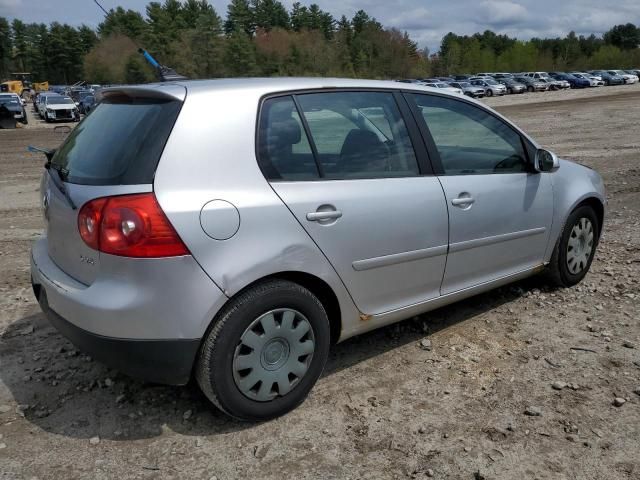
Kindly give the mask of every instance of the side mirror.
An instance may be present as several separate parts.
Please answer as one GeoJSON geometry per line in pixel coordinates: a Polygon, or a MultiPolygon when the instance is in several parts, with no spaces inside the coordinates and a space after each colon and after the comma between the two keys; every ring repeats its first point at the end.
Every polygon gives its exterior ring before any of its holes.
{"type": "Polygon", "coordinates": [[[541,148],[537,150],[534,161],[534,168],[536,172],[554,172],[559,169],[560,165],[559,160],[556,154],[548,150],[541,148]]]}

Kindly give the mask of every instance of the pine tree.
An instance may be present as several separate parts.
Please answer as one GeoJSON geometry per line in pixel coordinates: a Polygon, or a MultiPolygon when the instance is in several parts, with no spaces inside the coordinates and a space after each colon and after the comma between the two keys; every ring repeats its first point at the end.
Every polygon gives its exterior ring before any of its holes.
{"type": "Polygon", "coordinates": [[[251,5],[254,20],[256,28],[261,28],[267,31],[275,28],[290,29],[290,21],[288,12],[281,2],[277,0],[252,0],[251,5]]]}
{"type": "Polygon", "coordinates": [[[225,56],[225,64],[230,75],[235,76],[250,76],[256,73],[257,69],[255,48],[249,36],[243,30],[236,30],[228,36],[226,43],[225,56]]]}
{"type": "Polygon", "coordinates": [[[255,30],[254,14],[249,4],[248,0],[231,0],[227,8],[227,18],[224,25],[225,34],[229,35],[236,31],[242,31],[247,35],[252,36],[255,30]]]}
{"type": "Polygon", "coordinates": [[[6,18],[0,16],[0,81],[8,78],[10,68],[12,52],[12,42],[10,25],[6,18]]]}

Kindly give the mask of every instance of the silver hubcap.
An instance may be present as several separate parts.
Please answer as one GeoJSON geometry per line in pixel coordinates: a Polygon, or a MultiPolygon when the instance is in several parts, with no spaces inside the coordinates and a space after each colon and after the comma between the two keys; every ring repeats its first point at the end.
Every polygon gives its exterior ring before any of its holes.
{"type": "Polygon", "coordinates": [[[269,401],[277,397],[286,395],[298,384],[309,368],[315,348],[315,340],[312,326],[305,316],[296,310],[288,309],[276,309],[262,315],[252,322],[242,335],[234,353],[233,364],[233,374],[236,385],[243,394],[252,400],[269,401]]]}
{"type": "Polygon", "coordinates": [[[567,266],[570,272],[575,275],[585,269],[593,251],[594,233],[593,225],[589,219],[583,217],[574,225],[570,234],[567,247],[567,266]]]}

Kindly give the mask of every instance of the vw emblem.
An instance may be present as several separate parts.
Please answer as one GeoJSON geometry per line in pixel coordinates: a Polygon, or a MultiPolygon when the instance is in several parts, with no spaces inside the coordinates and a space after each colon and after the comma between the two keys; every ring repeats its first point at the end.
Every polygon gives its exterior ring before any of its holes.
{"type": "Polygon", "coordinates": [[[48,220],[49,218],[50,195],[50,190],[48,189],[47,189],[44,194],[42,199],[42,203],[44,215],[45,219],[48,220]]]}

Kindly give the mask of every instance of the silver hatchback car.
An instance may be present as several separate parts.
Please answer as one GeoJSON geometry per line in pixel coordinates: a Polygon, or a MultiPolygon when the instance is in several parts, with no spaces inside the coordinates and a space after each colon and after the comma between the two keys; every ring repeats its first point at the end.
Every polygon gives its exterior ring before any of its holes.
{"type": "Polygon", "coordinates": [[[49,152],[41,190],[47,234],[33,244],[31,269],[34,292],[52,324],[80,348],[120,371],[155,382],[183,385],[194,375],[207,397],[222,410],[239,419],[262,420],[281,415],[301,403],[323,371],[330,344],[546,270],[558,285],[571,286],[582,280],[591,264],[603,224],[605,197],[601,176],[589,168],[556,158],[501,115],[473,100],[415,85],[376,81],[285,78],[198,81],[105,89],[95,110],[74,129],[56,152],[49,152]]]}

